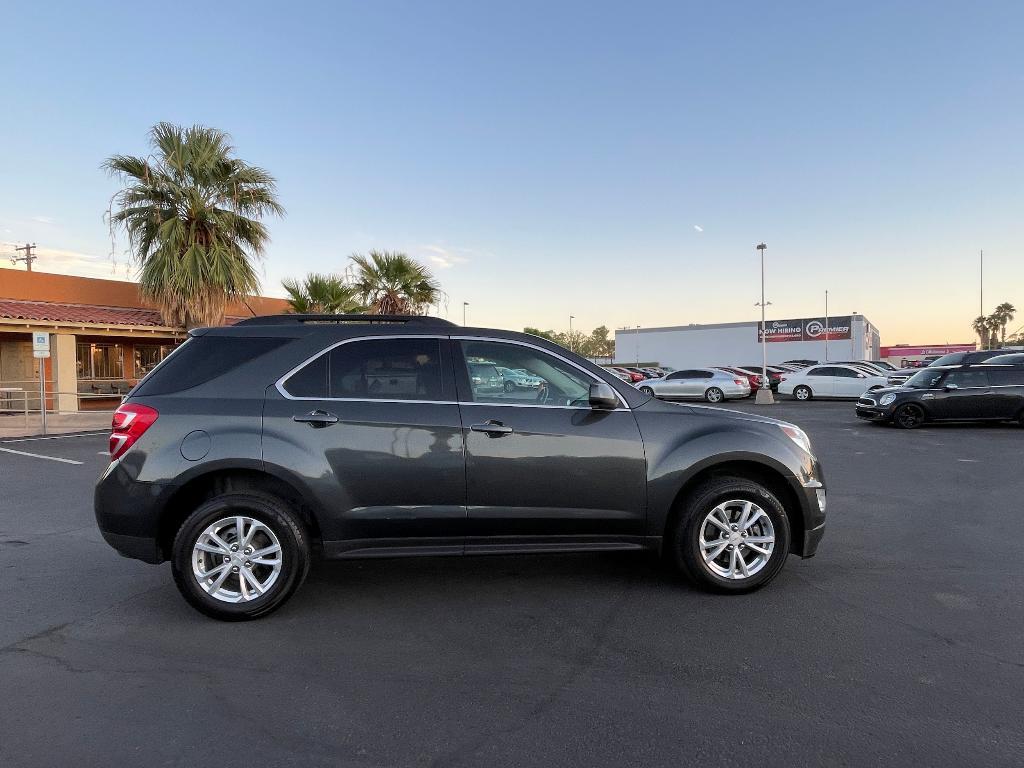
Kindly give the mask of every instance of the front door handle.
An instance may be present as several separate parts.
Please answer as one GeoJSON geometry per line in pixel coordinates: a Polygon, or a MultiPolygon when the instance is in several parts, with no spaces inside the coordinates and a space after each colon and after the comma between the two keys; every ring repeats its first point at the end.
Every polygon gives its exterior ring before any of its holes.
{"type": "Polygon", "coordinates": [[[475,424],[471,425],[471,430],[477,432],[481,432],[486,434],[490,437],[500,437],[514,433],[513,428],[495,420],[491,420],[481,424],[475,424]]]}
{"type": "Polygon", "coordinates": [[[300,423],[306,423],[315,428],[321,428],[338,423],[339,419],[336,415],[322,410],[318,409],[306,414],[302,414],[293,416],[293,421],[300,423]]]}

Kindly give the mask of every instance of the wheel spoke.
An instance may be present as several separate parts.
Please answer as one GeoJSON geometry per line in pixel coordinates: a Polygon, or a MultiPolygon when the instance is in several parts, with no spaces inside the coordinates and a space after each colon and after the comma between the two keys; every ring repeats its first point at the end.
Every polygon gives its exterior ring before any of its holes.
{"type": "Polygon", "coordinates": [[[731,530],[728,523],[729,523],[727,514],[720,508],[716,508],[707,519],[708,522],[714,525],[728,534],[731,530]],[[717,515],[720,513],[725,517],[725,523],[722,522],[717,515]]]}
{"type": "Polygon", "coordinates": [[[242,543],[245,539],[245,522],[243,517],[237,516],[235,519],[235,525],[236,537],[235,541],[238,546],[241,547],[242,543]]]}
{"type": "Polygon", "coordinates": [[[218,546],[213,546],[200,542],[196,542],[195,549],[197,550],[214,554],[222,555],[230,551],[226,548],[218,546]]]}
{"type": "MultiPolygon", "coordinates": [[[[280,552],[281,548],[280,545],[275,544],[256,551],[250,554],[250,559],[254,560],[258,558],[264,558],[265,555],[272,554],[280,552]]],[[[273,561],[277,563],[277,560],[273,561]]]]}
{"type": "Polygon", "coordinates": [[[749,573],[747,565],[739,548],[732,550],[736,556],[736,562],[739,568],[742,577],[748,577],[749,573]]]}
{"type": "Polygon", "coordinates": [[[713,541],[704,544],[705,549],[710,549],[712,547],[716,547],[714,551],[709,553],[705,553],[705,560],[710,561],[714,560],[722,554],[728,544],[726,541],[713,541]]]}
{"type": "Polygon", "coordinates": [[[747,547],[753,551],[766,556],[770,556],[770,552],[768,549],[762,548],[754,544],[750,544],[748,539],[747,547]]]}
{"type": "Polygon", "coordinates": [[[248,532],[242,541],[240,547],[245,547],[250,545],[254,535],[263,527],[258,521],[252,521],[251,525],[248,532]]]}
{"type": "Polygon", "coordinates": [[[774,536],[749,536],[743,540],[746,544],[755,543],[774,543],[774,536]]]}
{"type": "Polygon", "coordinates": [[[736,569],[736,563],[738,555],[738,550],[735,548],[730,551],[729,572],[729,576],[732,577],[736,569]]]}
{"type": "Polygon", "coordinates": [[[230,551],[230,545],[215,532],[211,530],[207,532],[207,534],[211,540],[212,540],[226,552],[230,551]]]}
{"type": "Polygon", "coordinates": [[[763,509],[757,507],[757,511],[746,520],[745,524],[741,525],[741,529],[745,530],[748,529],[763,516],[765,515],[763,509]]]}
{"type": "Polygon", "coordinates": [[[256,594],[256,596],[262,595],[262,586],[257,578],[253,575],[249,569],[243,567],[241,573],[244,577],[243,584],[247,582],[251,585],[252,589],[256,594]]]}
{"type": "Polygon", "coordinates": [[[745,501],[742,508],[742,512],[738,523],[739,530],[745,530],[748,526],[748,518],[754,505],[749,501],[745,501]]]}
{"type": "Polygon", "coordinates": [[[231,572],[229,568],[228,569],[225,563],[223,570],[214,582],[213,584],[205,584],[204,587],[208,593],[212,594],[217,592],[221,587],[231,572]]]}

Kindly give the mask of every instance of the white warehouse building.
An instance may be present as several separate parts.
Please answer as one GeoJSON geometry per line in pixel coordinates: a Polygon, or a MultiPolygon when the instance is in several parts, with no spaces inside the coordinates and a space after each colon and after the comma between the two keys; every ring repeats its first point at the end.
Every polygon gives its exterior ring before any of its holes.
{"type": "MultiPolygon", "coordinates": [[[[654,364],[677,368],[704,367],[719,365],[748,365],[762,361],[761,325],[759,321],[649,328],[619,329],[615,335],[615,363],[623,365],[654,364]]],[[[825,317],[766,321],[767,359],[768,365],[796,359],[827,360],[878,360],[880,352],[879,330],[862,315],[854,314],[849,316],[829,317],[827,327],[825,317]]]]}

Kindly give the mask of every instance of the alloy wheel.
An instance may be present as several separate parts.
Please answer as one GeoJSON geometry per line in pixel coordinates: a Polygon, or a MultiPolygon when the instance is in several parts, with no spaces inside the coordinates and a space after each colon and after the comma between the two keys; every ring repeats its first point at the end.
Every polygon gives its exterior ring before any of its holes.
{"type": "Polygon", "coordinates": [[[705,397],[708,402],[716,403],[721,401],[724,396],[721,390],[714,388],[710,388],[706,393],[705,397]]]}
{"type": "Polygon", "coordinates": [[[197,538],[193,546],[192,559],[193,574],[200,587],[213,598],[226,603],[243,603],[259,598],[271,590],[281,574],[283,562],[281,544],[274,532],[262,522],[247,516],[224,517],[208,526],[197,538]]]}
{"type": "Polygon", "coordinates": [[[725,579],[740,580],[750,578],[762,570],[770,560],[775,547],[775,530],[770,518],[763,508],[750,500],[736,499],[720,503],[706,515],[699,529],[699,549],[705,566],[711,573],[725,579]]]}
{"type": "Polygon", "coordinates": [[[911,429],[921,425],[924,420],[924,413],[920,406],[909,404],[900,408],[896,413],[894,417],[898,425],[903,428],[911,429]]]}
{"type": "Polygon", "coordinates": [[[794,391],[794,395],[797,400],[805,401],[810,399],[811,393],[808,387],[800,386],[794,391]]]}

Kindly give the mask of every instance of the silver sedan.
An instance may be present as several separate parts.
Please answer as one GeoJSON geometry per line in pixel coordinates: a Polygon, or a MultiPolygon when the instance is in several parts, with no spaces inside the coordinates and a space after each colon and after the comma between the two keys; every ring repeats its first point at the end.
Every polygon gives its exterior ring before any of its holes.
{"type": "Polygon", "coordinates": [[[748,397],[751,392],[749,381],[745,378],[723,371],[702,368],[675,371],[660,379],[647,380],[639,383],[638,387],[641,391],[662,399],[702,399],[708,402],[716,403],[728,399],[738,399],[748,397]]]}

